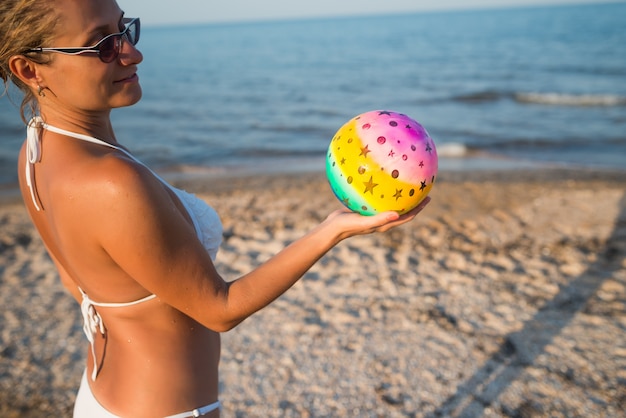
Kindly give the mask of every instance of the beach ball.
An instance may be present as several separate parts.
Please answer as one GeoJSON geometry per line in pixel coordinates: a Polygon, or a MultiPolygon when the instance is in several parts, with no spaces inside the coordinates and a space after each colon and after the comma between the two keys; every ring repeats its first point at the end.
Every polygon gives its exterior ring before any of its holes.
{"type": "Polygon", "coordinates": [[[407,115],[391,111],[378,110],[360,114],[349,121],[338,130],[330,143],[326,157],[326,174],[332,190],[338,199],[350,210],[366,215],[392,210],[402,214],[414,208],[428,195],[434,184],[438,168],[438,159],[434,142],[422,125],[407,115]]]}

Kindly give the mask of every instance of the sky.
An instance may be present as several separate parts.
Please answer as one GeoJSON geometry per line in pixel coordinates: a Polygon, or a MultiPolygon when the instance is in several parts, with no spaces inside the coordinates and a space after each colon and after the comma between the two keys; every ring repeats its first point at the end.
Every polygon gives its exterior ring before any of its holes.
{"type": "Polygon", "coordinates": [[[126,16],[140,16],[143,25],[175,25],[187,23],[228,22],[259,20],[276,20],[296,18],[305,18],[373,14],[393,14],[409,12],[482,8],[493,8],[557,4],[604,3],[612,0],[479,0],[313,0],[304,1],[286,0],[178,0],[174,2],[147,0],[117,0],[121,8],[126,12],[126,16]]]}

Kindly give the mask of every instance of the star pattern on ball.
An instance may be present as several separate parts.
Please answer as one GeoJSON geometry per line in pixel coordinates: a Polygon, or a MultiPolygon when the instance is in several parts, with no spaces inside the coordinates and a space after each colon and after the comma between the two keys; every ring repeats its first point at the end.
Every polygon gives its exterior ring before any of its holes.
{"type": "Polygon", "coordinates": [[[360,148],[361,152],[359,156],[363,156],[367,157],[367,154],[371,152],[371,150],[369,150],[369,145],[364,146],[366,147],[362,147],[360,148]]]}
{"type": "Polygon", "coordinates": [[[374,188],[379,185],[378,184],[373,182],[373,176],[370,176],[370,177],[369,181],[363,183],[365,186],[364,194],[368,192],[369,192],[372,194],[373,194],[374,188]]]}
{"type": "Polygon", "coordinates": [[[404,190],[400,189],[396,189],[396,192],[393,197],[397,200],[396,201],[401,198],[402,198],[402,191],[404,190]]]}

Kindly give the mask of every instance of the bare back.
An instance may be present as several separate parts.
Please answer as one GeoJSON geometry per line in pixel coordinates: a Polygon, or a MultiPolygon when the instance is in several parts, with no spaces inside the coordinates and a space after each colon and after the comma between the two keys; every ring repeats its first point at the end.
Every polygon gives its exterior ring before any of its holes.
{"type": "Polygon", "coordinates": [[[19,174],[21,191],[28,211],[59,271],[63,284],[80,304],[82,297],[80,288],[94,301],[123,303],[138,300],[154,292],[156,297],[143,303],[125,307],[96,307],[107,331],[103,334],[97,333],[94,343],[94,355],[89,351],[87,367],[90,374],[97,364],[97,378],[90,383],[93,391],[104,407],[116,414],[137,416],[137,410],[149,417],[169,411],[173,413],[216,401],[218,393],[219,334],[210,330],[176,308],[164,303],[156,289],[148,289],[111,256],[113,242],[140,261],[132,268],[151,270],[161,261],[151,255],[152,239],[135,236],[141,229],[124,228],[130,217],[132,222],[145,217],[156,224],[163,220],[163,230],[155,233],[168,234],[168,229],[177,228],[176,234],[198,242],[193,220],[176,194],[145,167],[116,150],[93,144],[85,143],[46,131],[42,143],[42,160],[35,166],[33,175],[41,210],[36,208],[25,180],[27,165],[24,146],[19,159],[19,174]]]}

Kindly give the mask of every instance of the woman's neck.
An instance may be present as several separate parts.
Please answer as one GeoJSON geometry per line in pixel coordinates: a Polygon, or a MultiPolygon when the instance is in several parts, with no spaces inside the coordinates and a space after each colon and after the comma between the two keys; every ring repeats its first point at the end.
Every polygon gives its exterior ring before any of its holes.
{"type": "Polygon", "coordinates": [[[71,112],[61,112],[54,110],[41,108],[41,117],[46,124],[68,131],[97,138],[103,141],[113,144],[117,144],[117,142],[110,119],[110,112],[101,113],[71,112]]]}

